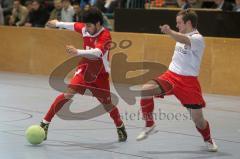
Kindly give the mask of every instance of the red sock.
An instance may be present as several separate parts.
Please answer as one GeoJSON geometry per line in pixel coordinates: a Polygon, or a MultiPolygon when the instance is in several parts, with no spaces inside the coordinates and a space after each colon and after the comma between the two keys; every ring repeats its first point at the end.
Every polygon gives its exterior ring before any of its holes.
{"type": "Polygon", "coordinates": [[[109,110],[110,117],[113,119],[116,126],[116,127],[120,127],[123,123],[123,121],[122,121],[117,107],[115,106],[110,112],[109,110]]]}
{"type": "Polygon", "coordinates": [[[68,100],[69,102],[69,99],[66,99],[64,96],[64,94],[62,94],[58,96],[52,104],[50,108],[44,118],[44,120],[48,121],[46,122],[51,122],[51,121],[54,116],[63,106],[68,100]]]}
{"type": "Polygon", "coordinates": [[[208,121],[206,121],[207,123],[206,127],[204,129],[200,129],[196,127],[199,132],[202,136],[205,142],[206,141],[210,141],[211,143],[211,138],[210,129],[208,121]]]}
{"type": "Polygon", "coordinates": [[[154,108],[154,103],[153,98],[148,98],[150,99],[141,99],[140,103],[141,105],[143,117],[146,122],[146,127],[152,127],[150,126],[154,125],[153,115],[152,115],[154,108]]]}

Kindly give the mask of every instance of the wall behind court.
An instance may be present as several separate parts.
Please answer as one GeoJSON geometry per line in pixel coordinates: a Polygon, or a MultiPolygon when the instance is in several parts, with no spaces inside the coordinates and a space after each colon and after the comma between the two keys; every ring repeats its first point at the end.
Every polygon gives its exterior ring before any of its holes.
{"type": "MultiPolygon", "coordinates": [[[[70,57],[65,53],[65,45],[71,44],[81,49],[82,41],[78,33],[62,30],[44,29],[24,28],[4,27],[0,27],[0,71],[6,71],[24,73],[49,75],[55,68],[70,57]]],[[[240,39],[222,38],[206,38],[206,49],[203,58],[200,76],[199,78],[204,92],[229,95],[240,95],[240,68],[239,64],[240,60],[240,39]]],[[[111,50],[111,59],[118,57],[114,55],[125,54],[128,62],[151,62],[160,63],[168,66],[171,60],[175,42],[165,35],[144,34],[126,33],[122,33],[112,32],[113,41],[117,44],[115,49],[111,50]],[[119,47],[122,40],[129,40],[133,43],[130,47],[124,48],[119,47]]],[[[143,73],[145,71],[133,70],[127,65],[121,65],[112,71],[128,70],[130,69],[126,77],[128,78],[135,77],[143,73]]],[[[119,83],[132,83],[117,77],[119,83]]],[[[146,78],[139,78],[137,82],[141,83],[147,80],[146,78]]],[[[149,68],[152,70],[156,70],[158,68],[149,68]]]]}

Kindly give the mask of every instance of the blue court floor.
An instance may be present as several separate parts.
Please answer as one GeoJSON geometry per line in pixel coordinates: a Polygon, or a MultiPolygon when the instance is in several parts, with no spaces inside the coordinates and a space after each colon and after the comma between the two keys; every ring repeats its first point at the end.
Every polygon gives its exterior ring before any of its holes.
{"type": "MultiPolygon", "coordinates": [[[[59,93],[50,87],[47,76],[41,76],[4,72],[0,72],[0,159],[156,159],[160,158],[169,159],[239,159],[240,153],[240,97],[204,94],[205,99],[207,103],[207,107],[204,111],[205,117],[209,120],[212,130],[212,135],[219,147],[219,152],[215,153],[206,152],[202,139],[195,128],[188,113],[173,96],[167,97],[164,99],[155,99],[155,111],[157,126],[159,132],[140,142],[134,140],[144,125],[144,123],[139,114],[139,97],[135,105],[129,105],[120,98],[118,106],[120,110],[128,132],[128,141],[124,143],[118,143],[116,130],[108,114],[106,114],[87,120],[64,120],[56,116],[50,126],[49,131],[48,140],[37,146],[33,146],[28,143],[25,138],[24,133],[27,127],[34,124],[38,124],[54,99],[59,93]]],[[[88,110],[96,106],[99,102],[92,97],[76,95],[70,109],[74,112],[80,112],[88,110]]],[[[112,89],[116,94],[116,90],[112,89]]]]}

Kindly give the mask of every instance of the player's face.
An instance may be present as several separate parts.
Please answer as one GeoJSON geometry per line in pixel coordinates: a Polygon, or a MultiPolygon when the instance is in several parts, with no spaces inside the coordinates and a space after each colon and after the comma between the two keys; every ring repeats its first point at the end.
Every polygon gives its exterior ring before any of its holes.
{"type": "Polygon", "coordinates": [[[184,23],[182,16],[182,15],[178,16],[176,18],[176,24],[177,22],[176,26],[179,30],[180,33],[186,33],[187,29],[187,27],[186,23],[184,23]]]}
{"type": "Polygon", "coordinates": [[[96,25],[95,25],[91,23],[86,23],[86,27],[87,31],[89,34],[93,35],[97,32],[97,28],[96,25]]]}

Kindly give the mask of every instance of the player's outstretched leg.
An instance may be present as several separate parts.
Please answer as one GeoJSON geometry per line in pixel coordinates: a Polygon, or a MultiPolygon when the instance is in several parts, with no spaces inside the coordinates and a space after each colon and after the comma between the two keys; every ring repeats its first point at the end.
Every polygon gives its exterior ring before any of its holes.
{"type": "Polygon", "coordinates": [[[208,150],[208,151],[213,152],[214,152],[218,151],[218,147],[213,139],[212,139],[210,130],[210,126],[207,120],[204,119],[202,109],[189,109],[191,116],[195,124],[196,128],[203,138],[204,141],[208,150]]]}
{"type": "Polygon", "coordinates": [[[148,93],[142,93],[141,101],[140,102],[143,118],[145,121],[145,127],[140,133],[135,140],[140,141],[147,138],[148,136],[157,132],[153,117],[154,105],[153,95],[156,94],[156,95],[161,93],[161,89],[160,89],[158,84],[154,81],[149,81],[148,83],[144,84],[142,90],[146,92],[147,89],[150,92],[148,93]]]}
{"type": "Polygon", "coordinates": [[[127,133],[123,122],[120,116],[118,108],[112,104],[106,104],[104,105],[105,109],[106,110],[108,111],[111,118],[112,118],[117,129],[118,139],[119,142],[125,142],[127,139],[127,133]]]}
{"type": "Polygon", "coordinates": [[[140,101],[143,117],[143,118],[145,121],[145,127],[140,133],[137,137],[136,140],[139,141],[146,139],[148,136],[157,132],[152,113],[153,113],[154,108],[154,104],[153,97],[151,98],[145,98],[140,100],[142,101],[140,101]]]}
{"type": "Polygon", "coordinates": [[[68,93],[61,94],[57,97],[50,107],[48,111],[41,122],[40,121],[40,126],[44,129],[45,133],[45,137],[44,141],[45,140],[47,139],[48,129],[50,123],[52,119],[58,111],[62,108],[64,104],[68,102],[73,96],[75,93],[75,91],[71,89],[70,89],[66,92],[68,93]]]}

